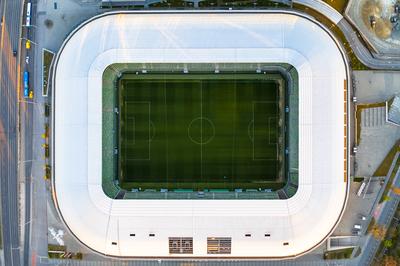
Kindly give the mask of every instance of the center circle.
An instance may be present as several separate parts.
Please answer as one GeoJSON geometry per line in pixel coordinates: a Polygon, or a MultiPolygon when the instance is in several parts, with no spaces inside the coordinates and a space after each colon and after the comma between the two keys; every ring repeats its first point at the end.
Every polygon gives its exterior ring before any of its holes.
{"type": "Polygon", "coordinates": [[[188,127],[188,136],[191,141],[196,144],[203,145],[208,143],[212,140],[215,135],[215,128],[213,123],[210,119],[203,117],[199,117],[194,119],[190,122],[190,123],[188,127]]]}

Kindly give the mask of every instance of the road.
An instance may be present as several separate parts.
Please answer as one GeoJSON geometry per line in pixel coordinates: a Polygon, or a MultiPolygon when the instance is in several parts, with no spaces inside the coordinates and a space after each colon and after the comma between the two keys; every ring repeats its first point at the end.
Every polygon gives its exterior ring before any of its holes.
{"type": "Polygon", "coordinates": [[[3,22],[1,26],[0,61],[0,144],[0,166],[1,188],[1,216],[4,254],[4,264],[8,266],[21,265],[20,255],[19,226],[19,220],[18,187],[19,181],[17,173],[18,151],[18,101],[17,78],[18,69],[17,58],[13,56],[13,51],[18,50],[21,0],[3,0],[1,3],[1,15],[3,22]]]}
{"type": "Polygon", "coordinates": [[[293,2],[307,6],[314,9],[328,18],[337,25],[344,34],[346,38],[353,50],[358,59],[365,65],[372,69],[389,70],[400,70],[400,60],[396,58],[391,59],[374,57],[369,50],[365,47],[363,43],[359,38],[357,32],[355,32],[349,22],[336,10],[320,0],[293,0],[293,2]]]}

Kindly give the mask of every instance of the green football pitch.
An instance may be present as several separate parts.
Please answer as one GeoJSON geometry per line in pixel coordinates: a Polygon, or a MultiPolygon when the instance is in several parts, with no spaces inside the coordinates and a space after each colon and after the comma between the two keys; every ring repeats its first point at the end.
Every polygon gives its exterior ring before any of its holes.
{"type": "Polygon", "coordinates": [[[282,148],[280,143],[282,126],[279,104],[281,96],[278,82],[266,79],[263,74],[207,75],[137,75],[125,74],[119,82],[119,107],[120,111],[119,126],[119,174],[122,188],[171,189],[207,189],[268,188],[273,183],[282,183],[282,148]]]}

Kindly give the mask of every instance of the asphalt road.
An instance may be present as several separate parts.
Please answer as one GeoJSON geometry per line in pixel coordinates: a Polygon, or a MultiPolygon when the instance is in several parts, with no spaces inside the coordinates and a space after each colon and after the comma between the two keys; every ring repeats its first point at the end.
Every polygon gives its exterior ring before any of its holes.
{"type": "Polygon", "coordinates": [[[1,216],[4,254],[4,264],[8,266],[21,265],[20,254],[19,228],[18,183],[17,167],[18,155],[18,140],[17,136],[18,128],[17,126],[18,106],[17,76],[18,70],[17,58],[13,56],[13,50],[18,50],[20,16],[21,4],[21,0],[3,0],[1,4],[1,15],[3,22],[1,26],[0,61],[0,155],[1,198],[1,216]]]}

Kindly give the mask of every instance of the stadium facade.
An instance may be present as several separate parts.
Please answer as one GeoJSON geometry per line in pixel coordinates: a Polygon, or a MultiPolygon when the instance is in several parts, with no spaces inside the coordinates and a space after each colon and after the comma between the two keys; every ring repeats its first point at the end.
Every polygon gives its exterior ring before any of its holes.
{"type": "Polygon", "coordinates": [[[109,256],[132,258],[222,258],[269,259],[298,257],[312,250],[323,242],[333,231],[342,217],[348,194],[348,98],[347,88],[349,71],[345,54],[338,42],[323,25],[304,15],[286,11],[258,12],[251,11],[187,12],[130,12],[102,14],[83,23],[70,34],[59,51],[53,73],[53,125],[52,130],[53,190],[54,200],[60,215],[68,228],[77,239],[96,252],[109,256]],[[106,196],[102,187],[102,82],[104,69],[115,63],[180,63],[185,64],[208,63],[255,64],[283,63],[292,65],[298,71],[299,103],[299,172],[297,192],[289,199],[255,200],[117,200],[106,196]]]}

